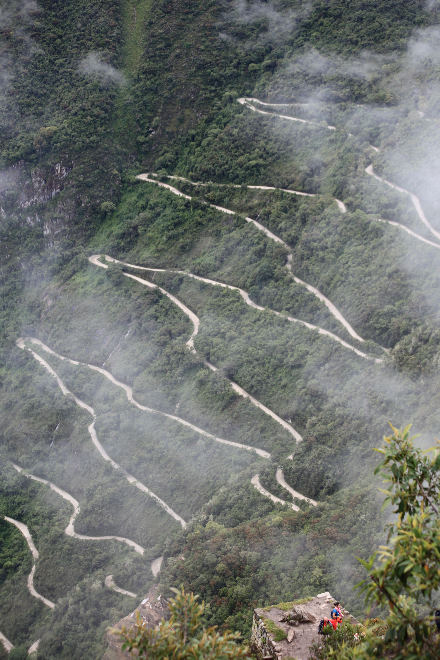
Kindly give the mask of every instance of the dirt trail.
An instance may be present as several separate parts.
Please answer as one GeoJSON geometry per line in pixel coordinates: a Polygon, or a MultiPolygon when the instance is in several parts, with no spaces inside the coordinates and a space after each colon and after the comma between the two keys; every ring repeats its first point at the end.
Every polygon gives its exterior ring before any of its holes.
{"type": "MultiPolygon", "coordinates": [[[[194,182],[184,177],[172,175],[166,175],[166,178],[187,183],[193,186],[200,187],[216,186],[217,187],[226,187],[239,189],[244,188],[252,190],[273,191],[278,191],[298,196],[310,197],[311,198],[321,197],[322,195],[315,194],[283,188],[279,188],[271,186],[259,185],[232,184],[226,183],[204,182],[194,182]]],[[[337,205],[341,213],[346,213],[347,209],[344,203],[340,200],[336,198],[332,198],[337,205]]],[[[157,177],[158,175],[153,172],[146,176],[157,177]]]]}
{"type": "MultiPolygon", "coordinates": [[[[292,267],[293,256],[290,252],[288,256],[287,267],[291,274],[295,282],[301,285],[316,296],[320,300],[321,300],[335,318],[344,326],[351,336],[361,343],[365,341],[352,327],[339,311],[334,304],[317,289],[296,276],[293,272],[292,267]]],[[[375,362],[381,362],[382,360],[376,358],[375,362]]]]}
{"type": "Polygon", "coordinates": [[[126,544],[134,549],[138,554],[143,555],[145,550],[144,548],[135,542],[127,538],[118,536],[91,536],[75,533],[74,524],[76,519],[80,513],[80,507],[79,503],[74,497],[51,482],[43,478],[34,475],[15,464],[12,464],[15,470],[27,478],[48,486],[55,492],[72,505],[74,511],[70,518],[67,526],[64,531],[67,536],[81,540],[94,541],[115,540],[126,544]]]}
{"type": "MultiPolygon", "coordinates": [[[[372,163],[365,169],[366,173],[390,187],[410,197],[411,201],[420,220],[436,238],[440,239],[440,232],[434,229],[426,217],[419,198],[413,193],[379,176],[374,172],[372,163]]],[[[258,113],[269,115],[322,127],[324,125],[317,122],[265,111],[255,107],[255,103],[263,106],[282,107],[287,107],[294,104],[273,104],[260,101],[255,98],[238,98],[239,103],[258,113]]],[[[378,219],[383,222],[399,227],[415,238],[436,248],[440,248],[440,246],[425,239],[405,226],[393,221],[378,219]]],[[[346,211],[345,205],[340,200],[334,199],[343,213],[346,211]]],[[[379,148],[370,144],[369,147],[376,153],[380,152],[379,148]]],[[[326,124],[325,126],[330,130],[335,130],[334,126],[326,124]]],[[[353,137],[351,133],[346,134],[353,137]]]]}
{"type": "Polygon", "coordinates": [[[4,519],[17,527],[25,539],[31,552],[33,559],[33,564],[31,572],[28,577],[27,582],[27,586],[29,591],[32,596],[41,601],[48,607],[52,609],[55,607],[55,603],[46,598],[37,592],[34,586],[34,578],[36,567],[36,563],[39,558],[39,553],[35,546],[31,535],[28,528],[25,524],[7,516],[4,516],[4,519]]]}
{"type": "Polygon", "coordinates": [[[440,249],[440,244],[435,243],[427,239],[413,231],[404,225],[395,221],[378,218],[376,221],[394,226],[406,232],[411,236],[424,243],[436,248],[436,249],[440,249]]]}
{"type": "MultiPolygon", "coordinates": [[[[272,232],[255,219],[248,217],[244,217],[245,221],[253,225],[270,239],[284,247],[288,253],[286,268],[296,283],[304,287],[324,304],[332,315],[344,326],[347,331],[353,338],[362,343],[365,340],[356,332],[345,318],[332,302],[314,286],[307,283],[298,277],[293,273],[292,266],[293,257],[290,247],[278,236],[272,232]]],[[[176,188],[152,178],[149,174],[139,174],[136,178],[165,188],[177,195],[188,199],[192,199],[191,197],[182,193],[176,188]]],[[[226,208],[206,202],[202,202],[206,205],[226,214],[240,216],[236,212],[226,208]]]]}
{"type": "MultiPolygon", "coordinates": [[[[96,416],[94,409],[74,395],[64,384],[60,377],[42,357],[25,344],[25,340],[21,338],[16,341],[18,347],[31,353],[36,360],[55,378],[60,389],[65,396],[70,395],[78,406],[84,409],[91,415],[93,419],[92,423],[88,426],[88,431],[93,443],[104,460],[110,463],[113,468],[123,474],[127,481],[149,496],[157,503],[173,518],[180,523],[182,527],[186,527],[186,523],[171,507],[152,491],[117,463],[108,455],[98,439],[95,428],[96,416]]],[[[45,346],[42,343],[38,345],[45,346]]],[[[78,364],[76,361],[71,362],[78,364]]]]}
{"type": "Polygon", "coordinates": [[[9,653],[14,647],[12,643],[8,640],[4,634],[0,632],[0,642],[3,646],[6,652],[9,653]]]}
{"type": "Polygon", "coordinates": [[[105,579],[105,586],[110,589],[114,591],[123,595],[129,596],[133,598],[137,598],[137,594],[136,594],[132,592],[121,588],[116,585],[113,579],[113,575],[108,575],[105,579]]]}
{"type": "Polygon", "coordinates": [[[245,450],[253,452],[266,459],[270,459],[270,454],[264,450],[251,446],[221,438],[214,435],[178,416],[154,409],[141,404],[134,398],[132,388],[128,385],[118,380],[108,371],[102,367],[83,362],[78,362],[56,352],[45,345],[42,341],[35,338],[28,338],[27,340],[40,347],[50,354],[61,360],[67,361],[71,364],[86,367],[101,374],[113,384],[122,389],[125,393],[128,401],[140,410],[165,417],[181,424],[201,435],[217,442],[245,450]]]}
{"type": "Polygon", "coordinates": [[[252,485],[264,496],[269,499],[274,503],[285,505],[291,508],[295,511],[300,511],[299,507],[291,502],[288,502],[274,495],[267,490],[262,486],[260,482],[259,476],[257,473],[251,480],[252,485]]]}
{"type": "Polygon", "coordinates": [[[428,220],[425,215],[419,199],[415,194],[381,177],[374,172],[373,166],[371,163],[365,170],[366,173],[389,187],[409,196],[414,207],[417,215],[420,220],[436,238],[440,239],[440,232],[434,229],[428,220]]]}
{"type": "MultiPolygon", "coordinates": [[[[24,339],[20,338],[16,344],[21,348],[27,350],[56,378],[58,384],[64,395],[71,395],[76,403],[87,410],[93,416],[94,420],[88,429],[93,442],[105,459],[109,461],[114,469],[120,470],[128,480],[159,503],[170,515],[181,523],[182,527],[186,527],[186,522],[171,509],[167,504],[140,482],[127,472],[111,459],[99,443],[94,426],[96,416],[93,408],[76,397],[67,388],[61,379],[52,368],[41,356],[26,345],[24,339]]],[[[65,360],[74,365],[86,366],[100,373],[125,391],[128,400],[142,410],[158,413],[181,423],[206,436],[228,445],[254,452],[264,458],[270,459],[270,454],[264,450],[219,438],[174,415],[157,411],[150,409],[135,401],[131,387],[115,379],[112,374],[103,368],[67,358],[57,353],[35,338],[28,338],[28,340],[59,359],[65,360]]],[[[47,481],[26,473],[14,464],[15,469],[24,473],[27,477],[48,485],[71,503],[74,508],[74,513],[66,530],[66,534],[79,538],[93,540],[108,540],[113,539],[125,542],[135,548],[142,555],[145,549],[124,537],[90,537],[76,534],[73,528],[73,523],[80,511],[78,502],[71,496],[47,481]]],[[[302,441],[302,436],[286,422],[232,381],[229,381],[233,389],[240,395],[246,398],[269,415],[294,435],[296,442],[302,441]]],[[[205,361],[206,365],[213,371],[217,371],[217,367],[205,361]]]]}
{"type": "MultiPolygon", "coordinates": [[[[228,378],[228,381],[235,392],[241,396],[250,400],[253,404],[272,418],[293,436],[297,442],[302,441],[302,437],[292,426],[266,406],[256,399],[236,383],[228,378]]],[[[200,323],[198,317],[174,296],[170,294],[164,289],[153,284],[142,278],[137,277],[128,273],[124,273],[124,275],[150,288],[156,288],[162,292],[182,309],[193,322],[194,330],[190,339],[186,343],[192,352],[196,353],[193,342],[194,338],[197,334],[200,323]],[[197,319],[197,323],[193,320],[193,316],[197,319]]],[[[100,255],[94,255],[88,259],[94,264],[103,268],[109,267],[98,260],[100,255]]],[[[212,372],[217,372],[218,368],[208,361],[204,359],[204,363],[212,372]]]]}
{"type": "Polygon", "coordinates": [[[29,647],[28,651],[28,655],[30,655],[33,653],[37,652],[39,647],[40,641],[40,639],[38,639],[29,647]]]}
{"type": "Polygon", "coordinates": [[[364,359],[382,362],[382,360],[371,356],[356,348],[333,333],[320,327],[296,318],[284,313],[259,305],[252,300],[247,292],[241,288],[218,281],[196,275],[190,272],[173,269],[154,268],[144,267],[118,260],[107,255],[94,255],[88,259],[97,266],[97,259],[101,256],[107,261],[131,268],[149,272],[170,273],[183,275],[201,282],[239,292],[240,295],[247,305],[258,310],[269,312],[294,324],[299,324],[322,335],[327,336],[364,359]]]}
{"type": "Polygon", "coordinates": [[[285,480],[284,474],[282,469],[278,468],[276,472],[276,479],[279,484],[286,490],[290,493],[292,497],[303,500],[307,502],[313,506],[317,506],[317,502],[311,498],[309,498],[294,490],[285,480]]]}
{"type": "MultiPolygon", "coordinates": [[[[237,98],[238,103],[245,106],[254,112],[265,115],[278,117],[287,120],[314,126],[314,127],[325,128],[332,131],[336,131],[336,127],[328,124],[287,115],[262,110],[256,107],[255,104],[262,105],[268,107],[277,107],[276,105],[257,100],[259,99],[248,97],[237,98]]],[[[278,106],[280,107],[285,104],[279,104],[278,106]]]]}
{"type": "Polygon", "coordinates": [[[164,557],[162,556],[159,557],[152,561],[151,566],[151,571],[153,575],[155,578],[159,575],[162,565],[164,557]]]}

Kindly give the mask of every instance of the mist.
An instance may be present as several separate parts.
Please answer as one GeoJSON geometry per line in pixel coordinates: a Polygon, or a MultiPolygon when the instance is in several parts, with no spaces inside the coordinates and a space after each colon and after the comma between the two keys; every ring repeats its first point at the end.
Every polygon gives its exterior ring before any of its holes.
{"type": "Polygon", "coordinates": [[[123,73],[103,60],[103,55],[98,52],[90,52],[87,56],[82,59],[79,65],[79,70],[81,74],[98,80],[105,85],[114,84],[118,86],[122,86],[126,83],[126,79],[123,73]]]}
{"type": "MultiPolygon", "coordinates": [[[[19,163],[0,172],[0,226],[13,204],[25,209],[25,171],[38,182],[40,163],[69,174],[69,186],[32,199],[10,234],[16,278],[7,293],[18,311],[8,325],[2,456],[68,490],[82,504],[77,532],[123,534],[155,553],[170,552],[170,574],[182,553],[181,528],[145,490],[149,488],[188,522],[195,519],[204,545],[188,564],[208,555],[213,574],[225,545],[232,557],[241,543],[243,573],[251,566],[260,581],[247,599],[284,598],[300,583],[318,591],[334,588],[348,599],[357,570],[352,550],[371,543],[364,520],[379,527],[378,497],[371,493],[370,510],[357,520],[343,508],[352,491],[372,492],[370,451],[388,431],[388,420],[398,427],[414,420],[420,446],[430,445],[440,426],[437,371],[440,355],[425,358],[419,373],[406,373],[394,356],[394,336],[408,337],[407,352],[420,350],[418,328],[440,326],[439,250],[376,220],[395,220],[434,241],[407,194],[394,190],[364,173],[370,163],[377,174],[417,195],[431,223],[440,230],[440,27],[415,27],[403,50],[379,54],[367,49],[348,57],[308,42],[295,50],[294,39],[311,14],[314,2],[234,0],[214,28],[226,49],[238,47],[239,55],[257,54],[239,76],[214,70],[187,81],[184,64],[178,73],[187,87],[167,128],[169,107],[154,106],[153,73],[139,67],[136,89],[114,112],[113,93],[103,90],[129,84],[123,71],[109,63],[110,53],[99,39],[74,49],[73,86],[53,108],[58,132],[38,150],[18,144],[19,163]],[[161,160],[178,166],[164,175],[190,176],[192,163],[202,171],[201,180],[228,182],[228,167],[243,187],[239,202],[228,189],[231,205],[246,206],[245,185],[276,187],[285,175],[286,187],[314,196],[289,207],[288,194],[273,189],[250,201],[261,228],[226,210],[227,223],[200,202],[180,204],[170,192],[133,177],[161,160]],[[304,489],[315,479],[320,506],[294,516],[292,509],[279,510],[250,484],[255,473],[266,470],[266,489],[281,493],[274,474],[278,463],[301,471],[304,489]],[[185,269],[246,290],[259,307],[250,311],[238,292],[198,283],[182,274],[148,274],[144,277],[174,294],[178,302],[125,277],[120,268],[104,271],[87,258],[100,251],[148,268],[185,269]],[[293,104],[278,111],[323,124],[317,127],[260,116],[235,101],[246,93],[267,102],[293,104]],[[36,337],[72,362],[39,351],[65,385],[14,342],[22,334],[36,337]],[[220,528],[218,547],[205,541],[205,511],[220,528]],[[339,469],[331,487],[319,483],[320,474],[327,474],[323,450],[339,469]],[[200,318],[200,333],[190,349],[188,341],[193,328],[179,301],[200,318]],[[345,543],[341,561],[326,574],[327,552],[345,543]],[[284,260],[288,247],[292,252],[292,272],[310,283],[309,290],[290,277],[284,260]],[[207,117],[192,117],[194,99],[201,89],[207,117]],[[151,117],[141,114],[139,97],[145,88],[151,96],[151,117]],[[68,104],[82,88],[96,94],[75,107],[68,104]],[[332,534],[340,523],[354,529],[355,540],[332,534]],[[298,429],[300,446],[286,430],[287,423],[298,429]],[[92,118],[98,130],[86,133],[82,125],[92,118]],[[57,243],[46,226],[59,222],[57,243]],[[344,316],[342,324],[328,303],[327,296],[344,316]],[[285,157],[273,152],[287,144],[290,151],[285,157]],[[42,227],[28,219],[41,212],[42,227]],[[257,458],[249,446],[271,454],[257,458]],[[372,295],[364,289],[382,278],[372,295]],[[243,538],[234,546],[235,525],[243,538]],[[108,155],[108,170],[96,167],[108,155]],[[315,329],[296,323],[295,318],[315,325],[315,329]],[[207,431],[199,434],[182,420],[207,431]],[[274,51],[268,68],[262,59],[274,51]],[[234,384],[252,396],[239,396],[234,384]],[[250,130],[239,134],[249,117],[250,130]],[[393,337],[382,351],[381,339],[393,337]],[[385,325],[395,323],[394,335],[385,325]]],[[[29,30],[44,11],[31,0],[0,8],[0,26],[21,41],[25,59],[40,52],[29,30]]],[[[0,103],[14,103],[7,96],[20,65],[7,50],[0,58],[0,103]]],[[[56,545],[69,518],[57,500],[56,545]]],[[[179,85],[158,59],[157,94],[165,77],[179,85]]],[[[211,186],[207,198],[220,205],[223,188],[211,186]]],[[[143,563],[136,578],[143,588],[148,565],[143,563]]],[[[23,477],[8,477],[25,491],[23,477]]],[[[240,567],[233,578],[242,589],[240,567]]],[[[426,9],[434,11],[439,3],[427,1],[426,9]]]]}
{"type": "Polygon", "coordinates": [[[234,32],[244,26],[251,29],[255,33],[248,39],[247,44],[253,47],[257,44],[266,45],[275,45],[290,40],[303,20],[310,14],[313,3],[308,1],[297,3],[295,7],[287,7],[281,2],[273,1],[267,2],[263,0],[234,0],[228,10],[224,15],[220,25],[223,29],[218,36],[224,40],[236,40],[234,32]]]}

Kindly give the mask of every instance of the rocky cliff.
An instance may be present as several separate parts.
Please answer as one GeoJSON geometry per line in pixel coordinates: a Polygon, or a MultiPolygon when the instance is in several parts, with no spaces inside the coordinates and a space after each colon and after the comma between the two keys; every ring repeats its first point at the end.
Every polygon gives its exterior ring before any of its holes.
{"type": "MultiPolygon", "coordinates": [[[[285,660],[295,658],[295,660],[308,660],[311,646],[319,641],[318,628],[320,620],[325,617],[329,617],[333,605],[334,599],[328,591],[310,599],[303,599],[254,610],[251,644],[252,650],[259,660],[285,660]]],[[[357,623],[355,619],[343,609],[345,619],[353,623],[357,623]]]]}
{"type": "Polygon", "coordinates": [[[148,627],[153,627],[157,625],[161,619],[166,618],[169,612],[166,600],[159,594],[157,586],[153,586],[137,608],[127,616],[122,619],[112,628],[108,631],[107,636],[108,647],[103,657],[103,660],[119,660],[133,657],[131,654],[122,650],[122,642],[118,632],[123,628],[129,629],[134,626],[138,613],[148,627]]]}

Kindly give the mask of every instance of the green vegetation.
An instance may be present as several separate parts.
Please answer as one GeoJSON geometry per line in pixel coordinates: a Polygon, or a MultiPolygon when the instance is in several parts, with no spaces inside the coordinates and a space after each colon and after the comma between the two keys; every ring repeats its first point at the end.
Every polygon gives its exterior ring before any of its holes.
{"type": "Polygon", "coordinates": [[[298,599],[288,602],[284,602],[273,605],[263,608],[264,610],[268,610],[274,607],[281,610],[285,611],[289,611],[293,606],[298,605],[308,602],[310,599],[310,597],[305,597],[303,598],[298,599]]]}
{"type": "Polygon", "coordinates": [[[273,637],[275,642],[281,641],[287,637],[285,631],[281,628],[272,620],[266,617],[263,617],[264,624],[266,629],[273,637]]]}
{"type": "Polygon", "coordinates": [[[385,438],[384,448],[379,450],[384,458],[375,471],[381,473],[389,485],[385,501],[394,507],[395,520],[388,525],[388,546],[382,546],[367,560],[361,562],[370,575],[359,585],[366,598],[366,603],[386,607],[388,616],[382,621],[368,620],[365,627],[340,626],[336,632],[330,631],[323,646],[316,645],[314,658],[336,658],[340,659],[359,658],[366,660],[373,657],[404,659],[411,658],[429,659],[437,656],[440,650],[438,633],[436,629],[434,613],[438,606],[440,535],[440,522],[438,512],[438,505],[440,490],[440,451],[438,446],[424,452],[414,446],[409,426],[401,430],[392,427],[393,434],[385,438]]]}
{"type": "Polygon", "coordinates": [[[12,0],[2,15],[0,126],[0,479],[0,513],[27,523],[40,554],[35,577],[37,588],[57,603],[54,613],[30,595],[25,583],[31,567],[28,548],[16,530],[0,519],[0,630],[14,643],[16,656],[40,637],[43,658],[101,657],[106,627],[131,610],[134,601],[103,586],[110,573],[120,586],[143,596],[153,581],[150,561],[163,555],[162,590],[181,584],[210,603],[206,624],[249,632],[251,608],[329,590],[358,615],[363,611],[362,597],[352,589],[363,575],[353,556],[367,557],[383,540],[371,450],[391,419],[394,424],[410,418],[428,444],[439,427],[439,250],[378,219],[397,221],[426,239],[434,240],[407,197],[364,173],[373,160],[375,171],[418,194],[429,221],[435,224],[439,205],[426,164],[438,172],[433,150],[438,141],[437,52],[419,64],[416,45],[433,38],[440,12],[421,0],[312,2],[308,14],[299,0],[235,3],[224,0],[124,0],[71,0],[22,4],[12,0]],[[88,431],[92,416],[63,394],[51,375],[15,343],[19,337],[37,337],[64,356],[106,369],[131,388],[139,404],[180,418],[216,436],[269,451],[270,459],[209,440],[174,420],[134,408],[121,389],[83,365],[72,365],[33,346],[78,397],[95,409],[97,438],[122,471],[102,459],[88,431]],[[74,527],[79,535],[123,535],[146,548],[142,557],[119,542],[75,539],[65,534],[73,507],[49,487],[16,473],[13,463],[69,492],[82,507],[74,527]],[[264,311],[248,306],[238,293],[171,272],[151,273],[114,265],[105,271],[87,261],[97,252],[140,266],[185,271],[244,289],[264,311]],[[288,274],[287,251],[244,218],[253,217],[289,245],[294,275],[320,289],[366,341],[355,341],[322,301],[288,274]],[[250,484],[257,472],[264,487],[288,502],[291,498],[274,477],[279,465],[291,487],[320,502],[317,508],[301,503],[299,512],[273,504],[250,484]],[[256,113],[236,102],[245,95],[276,103],[302,104],[264,109],[317,122],[315,127],[256,113]],[[201,318],[193,353],[186,347],[194,324],[167,296],[124,275],[140,276],[169,291],[201,318]],[[126,469],[190,522],[185,530],[148,496],[127,481],[126,469]],[[293,427],[304,437],[298,446],[287,430],[231,387],[231,379],[293,427]],[[276,316],[276,311],[327,330],[383,364],[365,359],[319,331],[276,316]],[[133,176],[149,170],[194,198],[190,201],[133,176]],[[247,185],[282,187],[317,195],[307,198],[279,191],[247,189],[247,185]],[[212,184],[205,187],[167,179],[170,174],[212,184]],[[238,214],[226,214],[207,205],[225,206],[238,214]],[[344,201],[348,213],[342,214],[333,198],[344,201]]]}
{"type": "Polygon", "coordinates": [[[124,45],[123,49],[124,65],[131,74],[135,74],[139,67],[145,46],[144,38],[146,22],[151,5],[151,0],[126,0],[123,4],[124,45]]]}
{"type": "MultiPolygon", "coordinates": [[[[335,631],[331,626],[326,626],[323,631],[323,642],[314,644],[311,649],[310,656],[311,660],[327,660],[327,658],[341,658],[356,657],[360,641],[371,632],[373,626],[353,625],[347,622],[342,622],[335,631]]],[[[368,657],[379,657],[375,654],[368,657]]],[[[378,630],[377,624],[374,630],[378,630]]]]}
{"type": "Polygon", "coordinates": [[[400,430],[393,428],[393,435],[385,438],[386,444],[382,450],[383,460],[376,470],[384,475],[389,486],[386,492],[387,500],[394,508],[397,518],[389,526],[388,543],[363,564],[369,572],[369,578],[361,585],[368,601],[388,607],[388,615],[386,621],[387,631],[384,639],[370,640],[364,652],[382,653],[398,659],[407,657],[428,658],[435,657],[440,649],[438,636],[434,632],[434,610],[438,608],[438,590],[440,583],[439,559],[440,547],[440,521],[438,507],[440,492],[440,447],[433,448],[428,455],[415,447],[409,435],[410,427],[400,430]]]}
{"type": "Polygon", "coordinates": [[[134,628],[128,631],[123,629],[121,634],[124,641],[123,648],[136,652],[136,657],[148,658],[152,660],[179,659],[183,660],[193,658],[219,660],[230,658],[250,658],[248,648],[236,644],[240,634],[227,631],[218,632],[215,627],[206,628],[204,616],[205,602],[197,603],[198,597],[191,593],[186,593],[183,588],[175,591],[176,596],[169,601],[170,616],[169,620],[162,620],[156,628],[148,629],[139,616],[134,628]]]}

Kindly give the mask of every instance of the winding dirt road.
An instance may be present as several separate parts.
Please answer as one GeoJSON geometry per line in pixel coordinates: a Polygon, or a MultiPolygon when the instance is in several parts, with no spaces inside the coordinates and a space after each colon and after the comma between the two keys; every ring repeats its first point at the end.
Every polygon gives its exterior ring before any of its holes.
{"type": "Polygon", "coordinates": [[[39,647],[40,641],[40,639],[38,639],[29,647],[28,651],[28,655],[30,655],[33,653],[37,652],[39,647]]]}
{"type": "Polygon", "coordinates": [[[27,478],[47,486],[71,504],[74,510],[64,531],[66,535],[80,540],[95,541],[119,541],[133,548],[138,554],[143,555],[145,550],[142,546],[127,538],[118,536],[90,536],[76,533],[74,528],[74,524],[76,519],[80,513],[80,507],[79,503],[74,497],[51,482],[43,478],[34,475],[13,463],[14,469],[27,478]]]}
{"type": "MultiPolygon", "coordinates": [[[[429,230],[435,237],[440,239],[440,232],[434,229],[427,219],[422,207],[420,200],[415,194],[381,177],[374,172],[373,166],[371,163],[365,170],[366,173],[386,185],[410,197],[411,201],[420,220],[429,230]]],[[[330,130],[335,130],[335,127],[330,125],[276,113],[264,111],[255,106],[255,104],[261,105],[267,107],[287,107],[294,104],[275,104],[263,102],[253,98],[239,98],[238,102],[255,112],[293,121],[297,121],[315,126],[325,127],[330,130]]],[[[403,230],[413,237],[427,244],[439,249],[440,245],[429,241],[413,231],[401,224],[393,221],[378,219],[378,221],[387,223],[403,230]]],[[[371,144],[369,146],[374,152],[379,153],[381,149],[371,144]]],[[[342,211],[342,208],[340,200],[334,199],[342,211]]],[[[354,137],[352,133],[347,133],[348,136],[354,137]]]]}
{"type": "Polygon", "coordinates": [[[55,603],[46,598],[37,592],[34,586],[34,578],[36,567],[36,563],[39,558],[39,553],[36,548],[28,528],[25,524],[7,516],[4,516],[4,519],[15,526],[21,533],[24,537],[32,554],[33,560],[33,565],[30,573],[27,579],[27,586],[30,593],[33,597],[43,602],[48,607],[52,609],[55,608],[55,603]]]}
{"type": "MultiPolygon", "coordinates": [[[[292,265],[293,259],[293,255],[289,246],[278,236],[272,232],[255,219],[248,217],[244,217],[245,221],[253,225],[270,239],[284,247],[288,253],[286,268],[296,283],[305,288],[323,303],[338,322],[341,323],[350,335],[359,342],[363,343],[364,339],[359,335],[336,307],[325,295],[312,285],[304,281],[293,273],[292,265]]],[[[178,196],[191,200],[192,197],[183,193],[176,188],[153,178],[148,174],[141,174],[136,177],[139,180],[157,185],[166,189],[178,196]]],[[[229,209],[213,204],[207,202],[203,202],[205,205],[227,214],[242,217],[241,215],[229,209]]]]}
{"type": "MultiPolygon", "coordinates": [[[[199,329],[200,321],[197,316],[175,297],[164,289],[142,278],[123,272],[124,276],[128,277],[150,288],[155,288],[159,290],[177,305],[189,317],[193,324],[194,328],[190,338],[186,343],[192,352],[196,353],[194,346],[194,338],[197,334],[199,329]]],[[[279,424],[294,437],[296,442],[302,441],[302,436],[287,422],[259,401],[231,379],[227,378],[233,390],[242,397],[248,399],[255,406],[264,412],[279,424]]],[[[93,264],[106,269],[109,266],[99,261],[100,255],[92,255],[89,259],[93,264]]],[[[217,372],[218,368],[208,361],[203,359],[204,364],[213,372],[217,372]]]]}
{"type": "Polygon", "coordinates": [[[252,300],[247,292],[241,288],[218,281],[199,276],[187,271],[183,271],[175,269],[153,268],[140,266],[118,260],[107,255],[92,255],[88,260],[97,265],[103,264],[98,260],[103,257],[106,261],[142,271],[153,272],[179,274],[210,285],[224,288],[238,292],[246,304],[252,308],[262,311],[269,312],[294,324],[299,324],[311,330],[316,331],[320,334],[328,337],[345,347],[364,359],[371,360],[378,362],[384,362],[379,358],[375,358],[367,354],[353,346],[333,333],[320,327],[296,318],[284,313],[259,305],[252,300]]]}
{"type": "MultiPolygon", "coordinates": [[[[315,194],[289,189],[273,187],[274,186],[236,184],[223,183],[207,182],[194,182],[184,177],[173,175],[166,175],[166,178],[173,180],[180,181],[196,187],[207,187],[211,186],[222,187],[226,187],[239,189],[244,188],[251,190],[274,191],[278,191],[297,196],[301,196],[313,198],[322,197],[322,195],[315,194]]],[[[332,198],[337,205],[341,213],[346,213],[347,209],[344,203],[340,200],[336,198],[332,198]]],[[[155,177],[159,176],[155,173],[151,173],[146,176],[155,177]]]]}
{"type": "Polygon", "coordinates": [[[8,640],[4,634],[0,632],[0,642],[3,646],[6,652],[9,653],[14,647],[12,643],[8,640]]]}
{"type": "Polygon", "coordinates": [[[332,131],[336,131],[336,127],[328,124],[293,116],[285,115],[268,111],[262,110],[256,107],[255,104],[261,105],[267,107],[285,107],[287,104],[276,104],[266,103],[251,97],[242,97],[237,99],[238,103],[245,106],[254,112],[265,115],[278,117],[289,121],[301,123],[314,126],[314,127],[325,128],[332,131]]]}
{"type": "Polygon", "coordinates": [[[413,231],[404,225],[395,221],[393,221],[379,218],[375,221],[391,225],[400,229],[407,233],[411,236],[422,242],[431,246],[437,249],[440,249],[440,244],[435,243],[427,239],[413,231]]]}
{"type": "Polygon", "coordinates": [[[104,460],[108,462],[113,468],[123,474],[127,481],[146,494],[151,498],[184,528],[186,523],[171,507],[152,491],[117,463],[108,455],[98,439],[95,428],[96,416],[94,409],[74,395],[65,385],[62,380],[51,366],[37,353],[27,346],[23,338],[19,338],[16,343],[18,347],[31,353],[34,358],[54,377],[64,396],[71,396],[77,405],[88,412],[92,417],[93,421],[88,427],[88,431],[94,445],[104,460]]]}
{"type": "Polygon", "coordinates": [[[278,468],[276,472],[276,480],[283,488],[289,492],[292,497],[308,502],[311,506],[317,506],[318,503],[314,500],[303,495],[297,491],[292,488],[285,480],[284,474],[282,469],[278,468]]]}
{"type": "Polygon", "coordinates": [[[108,575],[105,579],[105,586],[110,589],[116,592],[136,599],[137,596],[138,595],[132,592],[121,588],[116,585],[113,579],[113,575],[108,575]]]}
{"type": "Polygon", "coordinates": [[[219,443],[224,444],[255,453],[263,458],[270,459],[270,453],[256,447],[228,440],[218,437],[178,416],[148,407],[140,403],[134,398],[132,388],[128,385],[118,380],[107,370],[102,367],[87,363],[74,360],[56,352],[41,341],[35,338],[27,338],[28,341],[38,346],[48,353],[59,359],[67,362],[73,365],[86,367],[101,374],[114,385],[118,387],[124,391],[129,402],[137,408],[142,411],[161,416],[172,420],[188,428],[205,437],[213,440],[219,443]]]}
{"type": "Polygon", "coordinates": [[[273,503],[285,505],[291,508],[295,511],[299,511],[300,510],[298,506],[291,502],[288,502],[274,495],[267,490],[262,486],[260,482],[259,476],[257,473],[251,480],[252,485],[265,497],[271,500],[273,503]]]}
{"type": "Polygon", "coordinates": [[[436,238],[440,239],[440,232],[434,229],[426,217],[418,197],[413,193],[381,177],[374,172],[373,165],[371,164],[364,170],[367,174],[391,188],[410,197],[412,203],[415,209],[417,215],[420,220],[436,238]]]}

